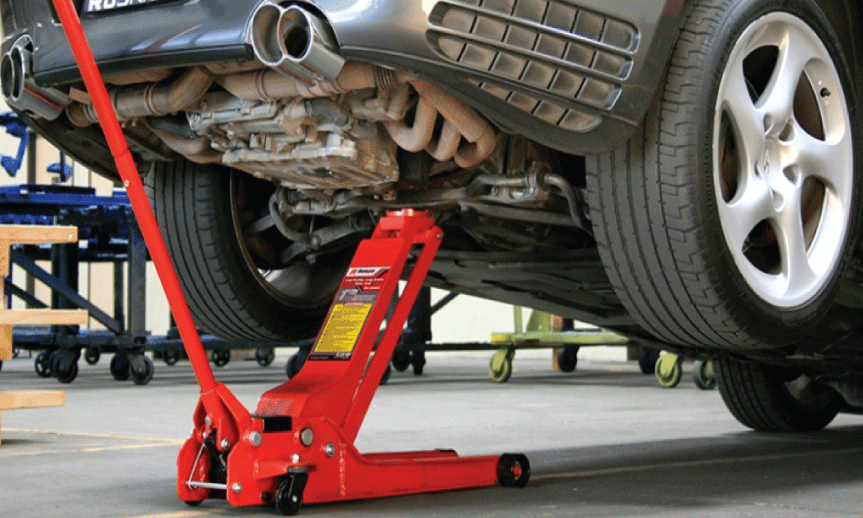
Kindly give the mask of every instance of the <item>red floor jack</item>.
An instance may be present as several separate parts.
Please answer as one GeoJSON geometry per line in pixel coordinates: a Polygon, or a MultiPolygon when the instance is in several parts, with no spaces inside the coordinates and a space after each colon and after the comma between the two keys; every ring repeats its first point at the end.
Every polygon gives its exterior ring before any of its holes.
{"type": "Polygon", "coordinates": [[[192,504],[214,495],[213,490],[226,491],[230,505],[275,504],[284,514],[294,514],[302,503],[328,502],[493,485],[497,481],[506,486],[523,487],[529,478],[529,463],[523,455],[463,458],[451,451],[435,451],[360,455],[353,444],[410,311],[443,236],[427,213],[406,210],[392,213],[381,219],[370,239],[361,242],[302,370],[294,378],[262,395],[255,413],[250,415],[221,384],[216,392],[223,407],[213,411],[203,397],[194,415],[195,431],[180,452],[178,463],[178,491],[181,499],[192,504]],[[394,312],[374,352],[379,330],[414,244],[422,247],[394,312]]]}
{"type": "Polygon", "coordinates": [[[71,0],[53,0],[92,100],[162,283],[201,389],[201,397],[193,417],[195,430],[179,452],[177,489],[181,500],[194,505],[205,499],[224,497],[233,506],[273,504],[284,514],[294,515],[303,503],[329,502],[488,486],[498,482],[507,487],[525,487],[531,471],[526,456],[519,454],[464,458],[451,451],[360,454],[353,444],[417,295],[443,236],[427,213],[408,210],[391,213],[380,220],[371,238],[360,243],[305,365],[297,376],[264,394],[252,415],[225,386],[215,380],[139,177],[71,0]],[[406,265],[415,247],[420,248],[405,288],[379,341],[379,331],[406,265]]]}

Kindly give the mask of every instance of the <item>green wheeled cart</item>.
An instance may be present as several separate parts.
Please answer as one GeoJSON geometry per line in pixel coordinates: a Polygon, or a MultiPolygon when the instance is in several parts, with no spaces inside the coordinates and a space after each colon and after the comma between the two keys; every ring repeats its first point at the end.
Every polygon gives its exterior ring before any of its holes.
{"type": "Polygon", "coordinates": [[[514,306],[514,315],[515,331],[511,333],[491,333],[491,344],[499,349],[492,355],[489,365],[489,374],[494,382],[503,383],[509,379],[513,370],[512,365],[516,349],[529,348],[551,348],[556,350],[555,363],[563,372],[572,372],[576,367],[578,349],[583,346],[627,345],[629,341],[626,337],[597,328],[577,329],[564,325],[562,330],[554,331],[553,314],[532,309],[525,329],[521,306],[514,306]]]}

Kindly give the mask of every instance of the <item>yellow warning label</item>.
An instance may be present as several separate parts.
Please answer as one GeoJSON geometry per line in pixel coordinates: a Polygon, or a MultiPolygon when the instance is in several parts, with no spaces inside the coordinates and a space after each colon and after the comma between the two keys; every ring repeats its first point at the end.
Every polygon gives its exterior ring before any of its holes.
{"type": "Polygon", "coordinates": [[[362,304],[335,304],[311,354],[338,355],[348,355],[352,353],[373,304],[369,303],[362,304]]]}

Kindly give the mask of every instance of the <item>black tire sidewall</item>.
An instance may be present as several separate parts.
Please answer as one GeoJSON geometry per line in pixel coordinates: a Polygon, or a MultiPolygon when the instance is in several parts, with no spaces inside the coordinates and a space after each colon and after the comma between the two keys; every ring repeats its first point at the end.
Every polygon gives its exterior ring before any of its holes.
{"type": "Polygon", "coordinates": [[[833,420],[841,408],[843,398],[836,394],[816,407],[806,406],[792,396],[784,381],[787,375],[778,368],[765,365],[729,359],[714,360],[714,373],[721,397],[729,410],[740,423],[757,431],[776,432],[808,432],[821,430],[833,420]]]}
{"type": "MultiPolygon", "coordinates": [[[[173,163],[154,163],[146,181],[149,196],[197,326],[207,332],[228,340],[246,343],[274,343],[311,337],[316,334],[326,313],[332,294],[319,293],[314,301],[295,300],[282,295],[266,283],[252,263],[248,252],[242,248],[233,208],[236,183],[233,175],[245,175],[226,168],[196,164],[181,160],[173,163]]],[[[326,258],[321,258],[319,266],[327,273],[338,275],[338,267],[326,258]]]]}
{"type": "Polygon", "coordinates": [[[724,14],[721,24],[724,30],[715,36],[702,68],[701,101],[691,113],[695,142],[692,167],[696,213],[705,236],[704,242],[708,248],[702,255],[712,261],[716,287],[713,291],[723,297],[727,310],[735,321],[757,341],[771,344],[791,342],[804,330],[824,317],[837,291],[840,278],[857,247],[860,223],[857,207],[861,190],[861,175],[854,174],[848,230],[840,257],[830,279],[825,283],[819,293],[803,305],[793,308],[781,308],[768,303],[759,297],[746,282],[727,246],[721,226],[715,190],[714,157],[713,153],[715,110],[719,87],[729,56],[736,42],[746,28],[760,17],[771,12],[784,11],[801,18],[816,32],[834,59],[834,66],[841,80],[850,117],[853,146],[854,172],[863,164],[860,147],[857,143],[861,134],[859,119],[856,115],[855,90],[851,81],[846,58],[826,17],[811,0],[747,0],[735,3],[724,14]]]}

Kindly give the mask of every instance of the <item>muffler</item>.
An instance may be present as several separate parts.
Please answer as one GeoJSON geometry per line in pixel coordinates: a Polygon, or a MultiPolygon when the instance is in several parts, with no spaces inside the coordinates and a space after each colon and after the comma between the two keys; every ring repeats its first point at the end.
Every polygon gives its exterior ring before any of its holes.
{"type": "Polygon", "coordinates": [[[10,50],[4,54],[0,63],[0,85],[4,99],[8,105],[28,114],[50,120],[56,119],[63,111],[68,102],[68,95],[54,88],[44,88],[37,85],[33,79],[32,70],[32,41],[29,36],[23,36],[15,42],[10,50]]]}
{"type": "Polygon", "coordinates": [[[336,53],[335,39],[326,21],[296,5],[285,7],[268,0],[259,5],[252,16],[250,32],[253,50],[257,59],[267,66],[308,86],[314,85],[323,81],[330,82],[334,80],[346,61],[336,53]]]}

